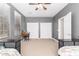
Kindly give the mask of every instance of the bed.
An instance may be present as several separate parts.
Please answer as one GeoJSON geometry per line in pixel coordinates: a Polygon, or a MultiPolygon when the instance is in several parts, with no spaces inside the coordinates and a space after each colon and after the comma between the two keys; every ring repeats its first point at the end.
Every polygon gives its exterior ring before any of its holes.
{"type": "Polygon", "coordinates": [[[0,56],[21,56],[21,55],[16,49],[12,48],[1,48],[0,51],[0,56]]]}
{"type": "Polygon", "coordinates": [[[63,56],[79,56],[79,46],[65,46],[61,47],[58,51],[58,55],[63,56]]]}

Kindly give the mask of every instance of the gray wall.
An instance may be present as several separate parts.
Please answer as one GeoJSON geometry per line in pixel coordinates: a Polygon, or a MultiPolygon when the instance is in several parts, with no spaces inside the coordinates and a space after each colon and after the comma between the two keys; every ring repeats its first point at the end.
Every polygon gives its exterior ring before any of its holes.
{"type": "Polygon", "coordinates": [[[69,3],[67,6],[56,15],[53,17],[54,27],[54,38],[58,38],[58,31],[57,33],[58,25],[58,19],[66,15],[67,13],[72,12],[72,36],[73,40],[75,37],[75,39],[79,39],[79,3],[69,3]]]}
{"type": "MultiPolygon", "coordinates": [[[[5,11],[6,9],[5,9],[5,6],[0,7],[0,17],[2,14],[3,16],[9,17],[9,20],[11,20],[9,21],[9,37],[8,38],[5,38],[5,39],[13,39],[16,38],[14,34],[14,30],[15,30],[15,15],[14,15],[14,12],[16,10],[18,13],[21,14],[21,28],[23,30],[26,31],[26,22],[25,22],[25,16],[21,13],[13,6],[11,4],[8,4],[10,6],[10,10],[8,12],[5,11]],[[5,10],[4,9],[5,9],[5,10]],[[4,11],[5,11],[5,12],[4,11]]],[[[8,47],[13,47],[15,43],[7,43],[5,44],[6,45],[6,47],[8,46],[8,47]]],[[[2,46],[3,45],[3,43],[0,43],[0,46],[2,46]]],[[[4,38],[3,38],[4,39],[4,38]]]]}
{"type": "Polygon", "coordinates": [[[21,19],[21,30],[26,31],[26,16],[25,18],[22,14],[21,19]]]}
{"type": "Polygon", "coordinates": [[[28,21],[29,22],[40,22],[38,23],[43,22],[52,22],[52,38],[53,36],[53,17],[26,17],[26,25],[28,21]]]}
{"type": "Polygon", "coordinates": [[[53,17],[26,17],[26,21],[29,22],[53,22],[53,17]]]}
{"type": "Polygon", "coordinates": [[[10,6],[10,32],[9,30],[10,34],[9,34],[11,39],[12,37],[14,40],[15,36],[14,32],[15,28],[15,18],[14,11],[17,11],[21,16],[21,30],[22,30],[26,31],[26,27],[25,16],[20,12],[13,6],[11,4],[7,4],[10,6]]]}

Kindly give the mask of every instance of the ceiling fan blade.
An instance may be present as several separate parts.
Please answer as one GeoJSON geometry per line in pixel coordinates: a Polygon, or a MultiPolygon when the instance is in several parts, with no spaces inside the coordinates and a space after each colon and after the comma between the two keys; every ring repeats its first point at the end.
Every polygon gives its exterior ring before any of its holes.
{"type": "Polygon", "coordinates": [[[37,10],[38,10],[38,8],[34,9],[37,10]]]}
{"type": "Polygon", "coordinates": [[[29,3],[29,5],[38,5],[38,3],[29,3]]]}
{"type": "Polygon", "coordinates": [[[46,4],[52,4],[50,3],[43,3],[46,4]]]}
{"type": "Polygon", "coordinates": [[[48,10],[47,9],[44,5],[43,8],[44,10],[48,10]]]}
{"type": "Polygon", "coordinates": [[[52,4],[50,3],[29,3],[29,5],[34,5],[45,4],[52,4]]]}

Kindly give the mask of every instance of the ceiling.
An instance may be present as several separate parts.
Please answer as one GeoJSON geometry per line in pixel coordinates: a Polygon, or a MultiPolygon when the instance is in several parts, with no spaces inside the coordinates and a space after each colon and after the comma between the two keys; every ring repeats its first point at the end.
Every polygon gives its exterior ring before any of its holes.
{"type": "Polygon", "coordinates": [[[38,10],[37,11],[35,10],[36,6],[37,5],[30,5],[27,3],[12,3],[12,5],[18,9],[21,13],[27,17],[53,17],[54,16],[65,7],[68,3],[53,3],[48,5],[44,5],[47,7],[47,10],[41,9],[41,8],[38,10]]]}

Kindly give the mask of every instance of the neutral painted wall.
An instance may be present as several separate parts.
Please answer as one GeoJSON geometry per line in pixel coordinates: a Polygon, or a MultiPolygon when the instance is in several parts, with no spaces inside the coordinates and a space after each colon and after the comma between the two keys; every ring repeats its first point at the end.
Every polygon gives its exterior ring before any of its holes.
{"type": "Polygon", "coordinates": [[[21,17],[21,30],[26,31],[26,19],[22,14],[21,17]]]}
{"type": "MultiPolygon", "coordinates": [[[[4,16],[9,17],[9,21],[10,19],[9,24],[9,37],[4,39],[15,39],[16,38],[14,34],[15,26],[15,18],[14,11],[16,10],[21,16],[21,29],[25,31],[26,31],[26,27],[25,16],[21,13],[14,7],[12,5],[8,4],[9,8],[10,7],[8,12],[6,12],[7,10],[4,12],[5,7],[4,6],[0,7],[0,17],[1,15],[4,16]]],[[[6,45],[5,43],[6,47],[14,47],[14,43],[6,43],[6,45]]],[[[0,46],[4,45],[2,44],[4,43],[0,43],[0,46]]]]}
{"type": "Polygon", "coordinates": [[[52,22],[53,21],[53,17],[26,17],[26,21],[29,22],[52,22]]]}
{"type": "Polygon", "coordinates": [[[38,23],[43,22],[52,22],[52,38],[53,36],[53,18],[51,17],[26,17],[26,25],[28,21],[29,22],[40,22],[38,23]]]}
{"type": "Polygon", "coordinates": [[[56,15],[53,17],[54,27],[54,38],[58,38],[58,30],[57,32],[58,28],[58,19],[66,15],[67,13],[72,12],[72,36],[73,40],[75,37],[75,39],[79,39],[79,3],[69,3],[67,6],[56,15]]]}
{"type": "Polygon", "coordinates": [[[17,11],[21,16],[21,30],[27,31],[26,30],[26,25],[24,24],[26,24],[25,20],[25,16],[20,12],[13,6],[11,4],[7,4],[10,6],[10,34],[9,34],[11,39],[14,39],[15,37],[14,31],[15,29],[15,18],[14,11],[17,11]]]}
{"type": "MultiPolygon", "coordinates": [[[[24,24],[26,24],[25,20],[25,16],[16,9],[16,8],[9,4],[6,4],[10,7],[9,8],[5,7],[7,6],[3,4],[4,5],[0,5],[0,16],[5,16],[8,20],[9,18],[9,37],[4,39],[12,39],[16,38],[14,34],[15,26],[15,18],[14,11],[16,10],[21,16],[21,29],[25,31],[26,31],[26,25],[24,24]]],[[[4,44],[9,47],[12,46],[10,47],[14,46],[14,43],[8,43],[10,44],[6,43],[8,44],[4,44]]],[[[4,45],[2,44],[4,43],[0,43],[0,46],[4,45]]]]}
{"type": "Polygon", "coordinates": [[[10,34],[9,38],[13,38],[14,36],[14,29],[15,31],[14,27],[15,29],[14,25],[15,27],[14,23],[15,25],[14,21],[15,23],[14,18],[14,10],[11,6],[10,8],[10,25],[9,30],[10,28],[9,34],[10,32],[9,36],[10,34]]]}

